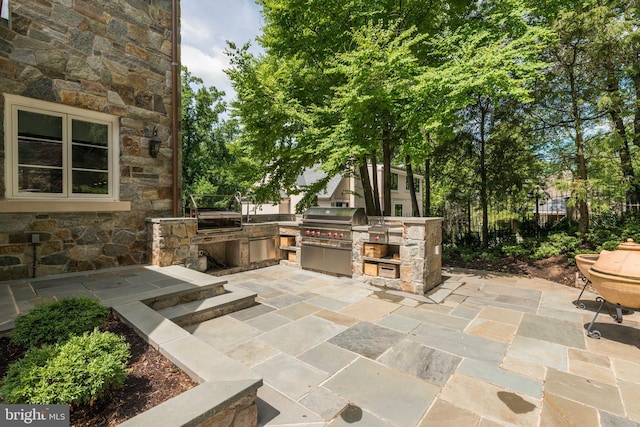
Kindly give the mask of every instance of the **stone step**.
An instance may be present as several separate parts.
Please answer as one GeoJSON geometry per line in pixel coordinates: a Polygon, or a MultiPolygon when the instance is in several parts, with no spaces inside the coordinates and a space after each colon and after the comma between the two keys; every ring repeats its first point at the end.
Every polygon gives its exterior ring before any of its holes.
{"type": "Polygon", "coordinates": [[[195,286],[191,284],[184,284],[178,289],[172,292],[166,292],[160,295],[141,299],[142,302],[155,310],[161,310],[186,304],[192,302],[198,301],[224,294],[226,292],[224,285],[228,282],[225,280],[220,280],[215,282],[202,285],[195,286]]]}
{"type": "Polygon", "coordinates": [[[228,291],[223,294],[196,301],[192,301],[158,310],[159,313],[176,324],[182,327],[202,322],[253,306],[255,303],[256,293],[233,287],[233,291],[228,291]]]}

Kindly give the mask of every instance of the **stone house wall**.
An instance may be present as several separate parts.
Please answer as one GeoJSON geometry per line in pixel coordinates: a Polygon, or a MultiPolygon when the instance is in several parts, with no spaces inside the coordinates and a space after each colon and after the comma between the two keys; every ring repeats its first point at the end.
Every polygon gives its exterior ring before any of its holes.
{"type": "Polygon", "coordinates": [[[88,270],[149,262],[145,217],[170,217],[173,208],[172,131],[171,84],[172,80],[171,35],[172,8],[169,0],[11,0],[11,26],[0,25],[0,280],[88,270]],[[36,206],[14,205],[6,198],[5,165],[5,93],[118,116],[119,122],[119,199],[116,203],[83,207],[70,202],[68,206],[48,206],[46,201],[39,201],[36,206]],[[155,128],[161,144],[159,156],[152,158],[148,151],[149,138],[155,128]],[[39,242],[32,245],[33,234],[39,242]],[[34,273],[34,248],[36,255],[34,273]]]}

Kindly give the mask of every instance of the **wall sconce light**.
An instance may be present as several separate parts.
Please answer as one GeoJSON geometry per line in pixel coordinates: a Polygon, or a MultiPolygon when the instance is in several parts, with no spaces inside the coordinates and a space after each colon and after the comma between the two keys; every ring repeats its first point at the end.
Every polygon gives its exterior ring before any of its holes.
{"type": "Polygon", "coordinates": [[[158,156],[160,148],[161,141],[157,138],[157,129],[158,128],[154,127],[152,132],[153,138],[149,140],[149,153],[152,158],[156,158],[158,156]]]}

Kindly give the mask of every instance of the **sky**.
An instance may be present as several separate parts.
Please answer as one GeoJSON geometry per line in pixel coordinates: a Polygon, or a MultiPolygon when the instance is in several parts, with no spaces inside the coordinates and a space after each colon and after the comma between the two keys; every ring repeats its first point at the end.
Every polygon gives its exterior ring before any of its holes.
{"type": "Polygon", "coordinates": [[[229,68],[228,58],[224,53],[227,46],[226,40],[232,41],[239,46],[244,45],[247,41],[251,41],[253,52],[258,52],[258,46],[254,39],[259,35],[262,24],[262,20],[259,7],[254,0],[181,0],[181,63],[188,68],[192,75],[202,78],[207,87],[214,86],[227,94],[225,100],[230,101],[235,95],[228,78],[223,70],[229,68]]]}

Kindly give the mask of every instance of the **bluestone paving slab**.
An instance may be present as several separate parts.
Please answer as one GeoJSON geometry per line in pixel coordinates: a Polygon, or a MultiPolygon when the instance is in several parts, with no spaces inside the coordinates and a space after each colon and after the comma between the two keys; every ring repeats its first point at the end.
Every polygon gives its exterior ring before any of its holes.
{"type": "Polygon", "coordinates": [[[568,372],[572,374],[595,380],[601,382],[616,385],[617,381],[613,369],[607,368],[578,360],[568,358],[568,372]]]}
{"type": "Polygon", "coordinates": [[[345,327],[314,316],[308,316],[261,335],[260,339],[275,348],[294,356],[304,352],[313,347],[344,330],[345,327]]]}
{"type": "Polygon", "coordinates": [[[620,417],[605,411],[599,411],[600,415],[601,425],[604,427],[640,427],[640,423],[637,423],[631,420],[620,417]]]}
{"type": "Polygon", "coordinates": [[[476,318],[480,311],[479,309],[473,309],[465,307],[457,307],[452,312],[451,310],[450,315],[457,317],[465,318],[470,320],[476,318]]]}
{"type": "Polygon", "coordinates": [[[348,401],[338,396],[334,393],[323,387],[318,387],[310,392],[304,397],[300,399],[300,403],[314,412],[324,419],[329,421],[342,411],[349,403],[348,401]]]}
{"type": "Polygon", "coordinates": [[[453,291],[452,289],[437,289],[436,291],[429,294],[428,297],[429,299],[437,304],[438,304],[444,301],[453,291]]]}
{"type": "Polygon", "coordinates": [[[512,391],[538,399],[542,399],[542,391],[543,385],[542,381],[533,380],[502,369],[492,364],[472,359],[465,359],[458,368],[458,372],[490,383],[512,391]]]}
{"type": "Polygon", "coordinates": [[[509,348],[508,353],[509,356],[523,361],[560,370],[566,371],[568,367],[567,356],[567,348],[558,344],[553,343],[520,336],[515,336],[509,348]]]}
{"type": "Polygon", "coordinates": [[[622,399],[626,412],[627,417],[631,420],[636,422],[640,422],[640,406],[638,404],[640,393],[640,384],[618,380],[618,384],[622,399]]]}
{"type": "Polygon", "coordinates": [[[428,427],[477,426],[480,421],[480,416],[472,412],[454,405],[455,404],[439,399],[437,399],[425,417],[420,424],[419,427],[428,427]]]}
{"type": "Polygon", "coordinates": [[[409,318],[392,313],[389,315],[384,317],[376,322],[376,324],[382,326],[396,330],[400,332],[407,333],[411,331],[421,323],[419,320],[409,318]]]}
{"type": "Polygon", "coordinates": [[[315,388],[322,382],[328,378],[328,374],[291,356],[281,353],[276,355],[253,367],[252,370],[262,376],[265,383],[294,400],[298,400],[315,388]]]}
{"type": "Polygon", "coordinates": [[[544,317],[553,318],[566,321],[577,323],[582,323],[583,313],[580,313],[575,310],[571,311],[566,310],[558,309],[551,307],[541,306],[538,310],[536,314],[544,317]]]}
{"type": "Polygon", "coordinates": [[[429,309],[420,307],[415,308],[403,306],[394,312],[395,314],[417,320],[426,324],[435,326],[437,325],[445,327],[449,329],[461,331],[466,328],[470,321],[469,319],[449,315],[430,311],[429,309]]]}
{"type": "Polygon", "coordinates": [[[256,339],[250,339],[226,350],[225,349],[225,354],[235,360],[249,367],[252,367],[279,353],[277,350],[256,339]]]}
{"type": "Polygon", "coordinates": [[[133,295],[139,294],[144,292],[148,292],[153,291],[158,289],[153,286],[148,284],[144,285],[140,285],[133,287],[127,287],[109,288],[92,290],[92,292],[95,296],[101,300],[105,300],[117,298],[123,296],[124,294],[133,295]]]}
{"type": "Polygon", "coordinates": [[[542,409],[540,426],[564,426],[568,425],[579,426],[600,426],[598,412],[595,408],[558,396],[552,393],[545,393],[545,397],[542,409]]]}
{"type": "Polygon", "coordinates": [[[277,427],[283,426],[321,426],[325,425],[324,419],[298,403],[294,401],[265,384],[258,391],[258,399],[255,401],[258,409],[258,426],[262,426],[267,425],[277,427]]]}
{"type": "Polygon", "coordinates": [[[378,358],[379,362],[393,368],[423,379],[439,386],[443,386],[448,380],[459,365],[463,358],[442,351],[427,347],[417,343],[407,340],[403,340],[398,343],[385,352],[382,356],[378,358]]]}
{"type": "Polygon", "coordinates": [[[284,308],[279,310],[278,309],[278,314],[292,320],[296,320],[306,316],[322,310],[321,308],[313,305],[308,304],[305,302],[300,302],[284,308]]]}
{"type": "Polygon", "coordinates": [[[541,406],[541,401],[528,396],[522,396],[514,392],[478,379],[464,375],[456,372],[441,392],[440,398],[460,407],[464,408],[492,421],[497,422],[502,425],[513,425],[529,427],[537,427],[539,423],[541,406]]]}
{"type": "Polygon", "coordinates": [[[216,349],[223,351],[243,341],[256,337],[263,332],[248,325],[246,322],[242,322],[227,316],[223,316],[190,326],[184,328],[216,349]]]}
{"type": "Polygon", "coordinates": [[[358,322],[358,319],[332,311],[326,310],[322,310],[315,313],[314,312],[314,316],[324,319],[337,324],[345,327],[349,327],[353,325],[358,322]]]}
{"type": "Polygon", "coordinates": [[[326,296],[318,295],[320,296],[313,296],[306,300],[306,303],[310,304],[329,310],[338,310],[348,305],[349,303],[342,301],[337,300],[326,296]]]}
{"type": "Polygon", "coordinates": [[[246,324],[262,331],[269,331],[277,328],[291,322],[291,319],[286,318],[276,313],[268,313],[245,321],[246,324]]]}
{"type": "Polygon", "coordinates": [[[373,414],[398,426],[416,426],[420,420],[438,394],[440,388],[409,375],[364,358],[358,358],[357,360],[338,373],[325,383],[324,387],[330,390],[353,404],[369,411],[373,414]],[[378,386],[362,386],[367,384],[375,384],[378,386]]]}
{"type": "Polygon", "coordinates": [[[612,361],[615,373],[617,377],[623,378],[627,381],[633,382],[640,385],[640,363],[633,362],[628,360],[618,359],[614,357],[612,361]]]}
{"type": "Polygon", "coordinates": [[[368,411],[354,405],[350,405],[328,425],[332,427],[349,427],[353,426],[370,427],[392,427],[394,425],[382,419],[368,411]]]}
{"type": "Polygon", "coordinates": [[[323,342],[296,357],[304,362],[321,370],[329,374],[333,374],[345,367],[358,357],[355,353],[351,352],[334,345],[327,342],[323,342]]]}
{"type": "Polygon", "coordinates": [[[517,331],[517,327],[515,326],[486,319],[478,318],[473,320],[465,330],[465,333],[508,344],[510,344],[517,331]]]}
{"type": "Polygon", "coordinates": [[[371,359],[375,359],[404,337],[404,334],[391,329],[365,322],[359,322],[328,340],[328,342],[371,359]]]}
{"type": "Polygon", "coordinates": [[[518,326],[524,315],[524,313],[517,311],[496,307],[489,306],[481,309],[477,317],[481,318],[491,320],[516,326],[518,326]]]}
{"type": "Polygon", "coordinates": [[[304,301],[304,298],[296,295],[288,294],[282,294],[275,297],[266,299],[263,302],[266,304],[279,309],[304,301]]]}
{"type": "Polygon", "coordinates": [[[542,292],[537,290],[525,289],[518,288],[511,286],[507,286],[496,284],[492,281],[483,286],[482,290],[485,292],[492,293],[496,294],[500,296],[505,296],[516,297],[524,300],[533,301],[539,301],[542,295],[542,292]]]}
{"type": "Polygon", "coordinates": [[[625,416],[624,409],[621,399],[620,394],[615,386],[603,383],[579,376],[559,371],[555,369],[548,369],[546,379],[544,385],[544,393],[550,393],[592,406],[606,411],[619,416],[625,416]]]}
{"type": "Polygon", "coordinates": [[[507,348],[505,344],[453,330],[441,327],[437,327],[423,323],[413,330],[408,336],[408,338],[421,344],[460,356],[485,361],[499,365],[505,355],[507,348]]]}
{"type": "Polygon", "coordinates": [[[356,302],[338,310],[337,311],[342,314],[361,320],[373,322],[401,307],[399,304],[393,303],[379,299],[367,298],[356,302]]]}
{"type": "Polygon", "coordinates": [[[585,333],[582,325],[572,322],[564,320],[529,314],[525,314],[518,328],[517,335],[558,344],[569,347],[582,349],[586,348],[585,343],[585,333]]]}

